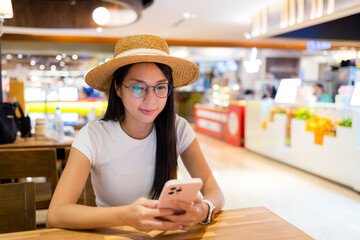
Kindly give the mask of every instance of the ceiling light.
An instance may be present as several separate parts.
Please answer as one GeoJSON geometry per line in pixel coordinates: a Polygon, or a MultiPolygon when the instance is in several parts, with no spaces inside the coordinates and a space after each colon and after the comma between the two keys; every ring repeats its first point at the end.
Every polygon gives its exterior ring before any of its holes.
{"type": "Polygon", "coordinates": [[[191,16],[192,15],[188,12],[185,12],[183,15],[184,18],[190,18],[191,16]]]}
{"type": "Polygon", "coordinates": [[[250,39],[251,37],[251,33],[250,35],[247,31],[245,34],[244,32],[244,36],[246,39],[250,39]]]}
{"type": "Polygon", "coordinates": [[[105,25],[109,23],[111,15],[109,11],[109,10],[104,7],[99,7],[95,9],[92,14],[93,20],[99,25],[105,25]]]}
{"type": "Polygon", "coordinates": [[[247,73],[255,73],[259,71],[261,64],[262,63],[260,59],[257,58],[257,48],[255,47],[253,47],[248,55],[248,59],[244,61],[244,65],[247,73]]]}
{"type": "Polygon", "coordinates": [[[35,60],[31,60],[30,63],[31,67],[32,66],[36,65],[36,61],[35,60]]]}
{"type": "Polygon", "coordinates": [[[100,33],[104,30],[100,27],[99,27],[95,29],[97,30],[96,31],[100,33]]]}
{"type": "MultiPolygon", "coordinates": [[[[12,1],[14,10],[21,13],[21,18],[16,18],[12,21],[9,21],[8,26],[17,27],[46,28],[64,29],[89,28],[96,28],[100,26],[113,27],[117,27],[130,24],[140,19],[142,11],[152,5],[155,0],[75,0],[63,0],[53,1],[35,0],[40,4],[34,4],[30,9],[26,4],[22,4],[23,1],[12,1]],[[34,16],[37,16],[41,14],[43,18],[34,20],[34,16]],[[48,12],[52,9],[62,9],[62,11],[48,12]],[[89,12],[84,10],[90,8],[89,12]],[[62,20],[66,17],[67,21],[62,20]]],[[[0,4],[4,4],[4,2],[11,0],[0,0],[0,4]]]]}
{"type": "Polygon", "coordinates": [[[77,60],[78,59],[78,55],[77,54],[73,54],[72,57],[73,60],[77,60]]]}
{"type": "Polygon", "coordinates": [[[23,56],[22,54],[18,54],[17,56],[20,60],[21,58],[22,60],[23,56]]]}
{"type": "Polygon", "coordinates": [[[62,59],[61,55],[57,55],[56,58],[56,60],[60,61],[62,59]]]}
{"type": "Polygon", "coordinates": [[[115,10],[111,11],[111,22],[109,22],[108,26],[123,26],[128,25],[136,21],[139,17],[138,13],[134,11],[131,9],[121,9],[119,10],[115,10]]]}
{"type": "Polygon", "coordinates": [[[110,14],[111,14],[111,18],[107,26],[111,27],[128,25],[133,23],[140,19],[142,10],[150,6],[153,2],[153,0],[103,0],[101,1],[112,3],[119,6],[117,7],[119,8],[109,8],[110,14]]]}
{"type": "Polygon", "coordinates": [[[40,70],[44,70],[45,68],[45,67],[42,63],[39,67],[40,70]]]}

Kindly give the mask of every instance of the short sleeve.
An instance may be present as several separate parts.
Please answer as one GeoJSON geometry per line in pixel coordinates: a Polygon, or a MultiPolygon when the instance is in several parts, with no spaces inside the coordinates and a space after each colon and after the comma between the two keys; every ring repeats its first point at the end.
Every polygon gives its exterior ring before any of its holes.
{"type": "Polygon", "coordinates": [[[196,137],[196,135],[189,123],[183,118],[177,115],[176,116],[176,121],[177,139],[177,150],[179,155],[181,155],[188,147],[193,141],[196,137]]]}
{"type": "Polygon", "coordinates": [[[87,125],[80,129],[80,130],[77,134],[73,142],[72,147],[76,148],[78,150],[86,156],[89,160],[91,164],[92,165],[93,165],[95,160],[96,152],[95,152],[97,148],[93,147],[93,141],[92,141],[90,136],[89,125],[87,125]]]}

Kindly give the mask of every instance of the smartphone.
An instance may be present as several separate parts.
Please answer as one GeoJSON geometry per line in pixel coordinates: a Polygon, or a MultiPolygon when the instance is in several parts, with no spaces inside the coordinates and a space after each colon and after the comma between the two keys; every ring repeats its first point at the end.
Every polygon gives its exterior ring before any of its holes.
{"type": "Polygon", "coordinates": [[[160,195],[158,204],[158,208],[169,208],[175,210],[176,215],[185,212],[180,208],[179,208],[172,204],[172,200],[180,200],[188,203],[192,203],[201,188],[203,184],[201,178],[192,178],[190,179],[175,179],[167,181],[164,186],[160,195]]]}

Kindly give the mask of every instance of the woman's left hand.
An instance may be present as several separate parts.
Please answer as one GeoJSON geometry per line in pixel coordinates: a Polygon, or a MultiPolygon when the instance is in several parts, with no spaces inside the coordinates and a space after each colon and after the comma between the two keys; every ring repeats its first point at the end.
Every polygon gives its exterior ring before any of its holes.
{"type": "Polygon", "coordinates": [[[176,214],[170,216],[166,216],[166,219],[170,220],[170,221],[178,223],[178,224],[183,226],[183,230],[187,231],[188,230],[192,227],[205,219],[207,215],[208,211],[208,205],[205,203],[203,203],[201,198],[197,196],[192,204],[187,203],[179,200],[173,200],[173,204],[178,207],[184,210],[185,212],[186,213],[176,215],[176,214]]]}

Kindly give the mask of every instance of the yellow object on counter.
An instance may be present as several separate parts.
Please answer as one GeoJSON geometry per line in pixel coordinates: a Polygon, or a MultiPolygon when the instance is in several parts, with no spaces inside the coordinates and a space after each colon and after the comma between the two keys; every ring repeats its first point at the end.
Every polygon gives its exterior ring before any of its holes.
{"type": "Polygon", "coordinates": [[[29,113],[45,113],[45,109],[46,107],[46,112],[51,114],[55,112],[56,107],[60,108],[62,112],[72,112],[80,114],[78,115],[86,116],[91,109],[94,108],[97,116],[102,116],[104,112],[105,112],[107,108],[108,102],[98,101],[78,101],[74,102],[46,102],[48,103],[42,102],[28,102],[26,103],[27,107],[29,113]]]}

